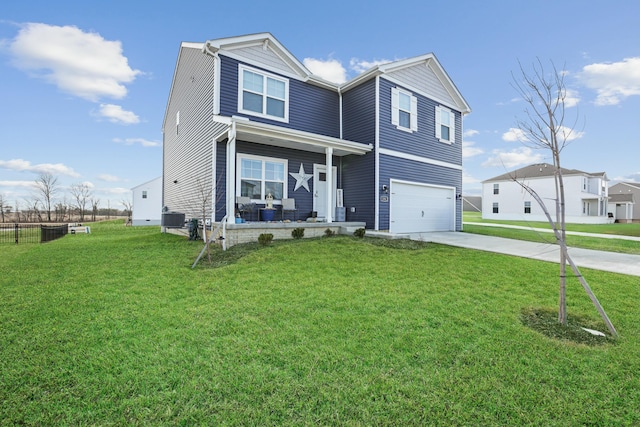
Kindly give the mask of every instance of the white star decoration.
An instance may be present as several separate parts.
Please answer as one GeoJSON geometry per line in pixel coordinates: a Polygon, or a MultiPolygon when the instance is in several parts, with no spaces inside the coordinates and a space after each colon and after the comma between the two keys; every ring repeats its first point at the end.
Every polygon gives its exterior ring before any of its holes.
{"type": "Polygon", "coordinates": [[[301,187],[301,186],[305,188],[308,192],[310,191],[308,183],[308,180],[314,175],[307,175],[304,170],[303,164],[301,162],[300,167],[300,168],[298,173],[289,173],[295,180],[296,178],[296,182],[294,190],[295,191],[301,187]]]}

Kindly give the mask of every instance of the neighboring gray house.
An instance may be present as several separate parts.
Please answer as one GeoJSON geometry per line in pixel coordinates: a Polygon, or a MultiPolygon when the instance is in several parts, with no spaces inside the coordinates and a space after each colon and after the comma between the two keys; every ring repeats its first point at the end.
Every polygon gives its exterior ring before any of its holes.
{"type": "Polygon", "coordinates": [[[314,214],[323,221],[335,222],[335,207],[343,200],[347,221],[366,222],[366,228],[396,232],[462,230],[462,120],[471,109],[433,54],[427,54],[374,67],[344,84],[331,83],[314,75],[268,32],[192,43],[181,43],[163,124],[163,210],[186,213],[187,218],[203,216],[196,207],[208,201],[207,214],[215,223],[224,219],[233,223],[239,197],[247,198],[259,208],[264,207],[271,195],[275,207],[282,206],[282,199],[294,199],[299,220],[314,214]]]}
{"type": "Polygon", "coordinates": [[[161,221],[162,201],[162,176],[132,188],[133,197],[132,218],[132,226],[151,225],[160,225],[161,221]]]}
{"type": "Polygon", "coordinates": [[[640,183],[622,182],[609,187],[609,212],[613,213],[616,222],[628,223],[631,222],[640,222],[640,183]]]}

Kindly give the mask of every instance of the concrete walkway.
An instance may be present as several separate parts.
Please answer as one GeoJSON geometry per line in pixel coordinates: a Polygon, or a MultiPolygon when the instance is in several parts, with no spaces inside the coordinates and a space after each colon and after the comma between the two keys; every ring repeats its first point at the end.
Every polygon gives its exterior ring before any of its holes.
{"type": "MultiPolygon", "coordinates": [[[[430,232],[428,233],[414,233],[407,235],[411,239],[448,245],[453,246],[486,251],[558,263],[560,250],[558,245],[550,243],[539,243],[461,232],[430,232]]],[[[575,263],[579,267],[589,268],[640,277],[640,255],[633,255],[576,248],[570,248],[569,253],[575,263]]]]}

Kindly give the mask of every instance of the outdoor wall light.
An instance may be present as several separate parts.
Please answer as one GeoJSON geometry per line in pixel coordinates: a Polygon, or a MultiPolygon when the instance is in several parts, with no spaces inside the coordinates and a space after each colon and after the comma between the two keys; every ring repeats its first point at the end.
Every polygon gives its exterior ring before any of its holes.
{"type": "Polygon", "coordinates": [[[461,192],[460,194],[459,192],[456,196],[456,200],[461,200],[462,198],[461,192]]]}
{"type": "Polygon", "coordinates": [[[389,190],[388,191],[388,186],[383,184],[381,189],[384,194],[388,194],[389,190]]]}

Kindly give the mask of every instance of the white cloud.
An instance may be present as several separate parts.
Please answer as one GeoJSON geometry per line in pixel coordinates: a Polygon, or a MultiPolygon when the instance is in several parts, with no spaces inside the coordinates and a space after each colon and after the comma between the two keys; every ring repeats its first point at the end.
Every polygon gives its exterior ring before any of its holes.
{"type": "Polygon", "coordinates": [[[100,174],[99,176],[98,174],[98,179],[108,182],[116,182],[120,181],[120,178],[116,176],[108,174],[100,174]]]}
{"type": "Polygon", "coordinates": [[[464,158],[470,158],[475,156],[484,153],[484,150],[478,147],[475,147],[475,142],[467,141],[463,141],[462,146],[463,159],[464,158]]]}
{"type": "Polygon", "coordinates": [[[346,71],[340,61],[333,59],[322,60],[313,58],[305,58],[303,61],[304,65],[314,74],[328,81],[340,84],[347,80],[346,71]]]}
{"type": "Polygon", "coordinates": [[[140,122],[140,120],[138,116],[132,112],[123,110],[121,106],[112,104],[100,104],[100,108],[98,116],[107,118],[110,122],[114,123],[129,124],[136,124],[140,122]]]}
{"type": "MultiPolygon", "coordinates": [[[[504,141],[511,142],[517,142],[526,143],[530,144],[535,143],[525,132],[518,128],[510,128],[507,132],[503,133],[502,138],[504,141]]],[[[558,129],[557,134],[561,141],[571,142],[572,141],[580,138],[585,135],[585,131],[577,131],[567,127],[561,126],[558,129]]]]}
{"type": "Polygon", "coordinates": [[[542,162],[543,156],[539,153],[533,153],[532,149],[528,147],[520,147],[509,151],[505,151],[497,149],[492,151],[493,156],[482,163],[482,167],[499,167],[512,168],[518,166],[542,162]]]}
{"type": "Polygon", "coordinates": [[[472,129],[467,129],[466,131],[465,129],[463,136],[466,137],[472,137],[480,133],[479,131],[472,129]]]}
{"type": "Polygon", "coordinates": [[[481,182],[479,179],[473,177],[466,172],[463,171],[463,178],[462,176],[463,185],[475,184],[481,182]]]}
{"type": "Polygon", "coordinates": [[[8,43],[13,65],[55,85],[64,92],[95,102],[104,97],[120,99],[127,94],[126,83],[131,83],[141,71],[133,69],[129,66],[127,58],[123,55],[121,42],[105,40],[100,34],[93,32],[85,32],[74,26],[56,26],[38,23],[23,24],[16,37],[8,43]]]}
{"type": "Polygon", "coordinates": [[[102,190],[106,193],[113,195],[130,195],[131,193],[131,189],[119,187],[115,187],[113,188],[109,188],[102,190]]]}
{"type": "Polygon", "coordinates": [[[37,186],[36,185],[35,181],[0,181],[0,186],[5,187],[17,187],[34,188],[37,186]]]}
{"type": "Polygon", "coordinates": [[[392,62],[386,59],[380,60],[369,61],[363,60],[356,58],[352,58],[350,61],[349,68],[357,73],[361,73],[366,71],[373,67],[387,63],[392,62]]]}
{"type": "Polygon", "coordinates": [[[119,138],[114,138],[113,141],[117,143],[128,145],[140,144],[144,147],[157,147],[161,146],[161,142],[155,141],[151,141],[141,138],[127,138],[123,139],[119,138]]]}
{"type": "Polygon", "coordinates": [[[613,63],[596,63],[585,66],[577,77],[589,88],[597,91],[597,95],[595,104],[600,106],[611,105],[616,105],[629,96],[640,95],[640,57],[634,57],[630,58],[626,58],[622,61],[613,63]]]}
{"type": "Polygon", "coordinates": [[[0,168],[18,171],[22,171],[38,173],[49,173],[53,175],[64,175],[72,177],[77,177],[81,176],[71,168],[60,163],[53,164],[49,163],[45,163],[33,165],[31,162],[21,159],[14,159],[10,160],[0,160],[0,168]]]}
{"type": "Polygon", "coordinates": [[[526,142],[527,140],[525,133],[520,129],[518,128],[511,128],[501,136],[504,141],[511,142],[526,142]]]}
{"type": "Polygon", "coordinates": [[[574,90],[570,89],[566,89],[565,97],[564,102],[564,106],[567,108],[575,107],[579,102],[581,98],[580,97],[578,92],[574,90]]]}

